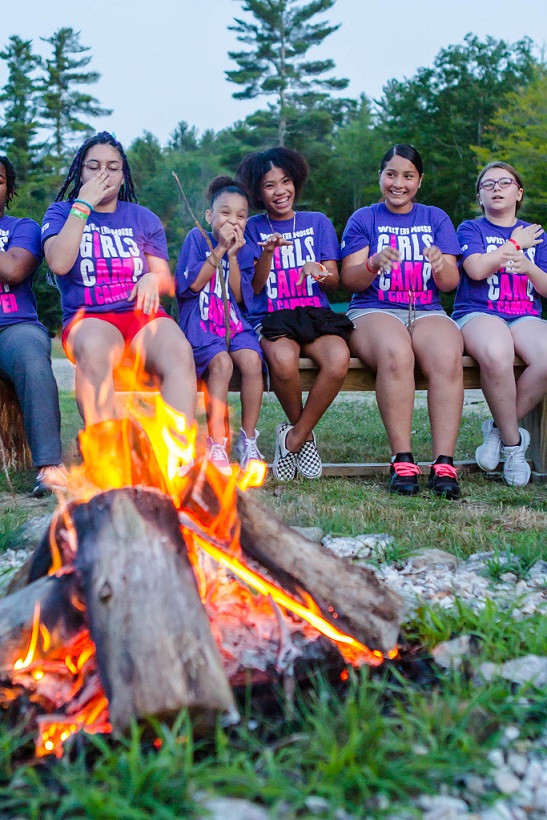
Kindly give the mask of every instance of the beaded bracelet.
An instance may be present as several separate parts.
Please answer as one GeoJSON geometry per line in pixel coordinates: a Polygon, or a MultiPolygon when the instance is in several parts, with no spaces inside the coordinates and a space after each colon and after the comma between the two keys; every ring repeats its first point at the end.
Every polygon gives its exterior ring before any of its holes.
{"type": "Polygon", "coordinates": [[[508,242],[513,243],[517,251],[519,251],[521,250],[521,246],[519,245],[515,239],[509,237],[508,242]]]}
{"type": "Polygon", "coordinates": [[[80,198],[78,198],[74,200],[74,203],[80,203],[84,205],[89,208],[90,212],[94,209],[93,208],[91,204],[84,200],[80,198]]]}
{"type": "Polygon", "coordinates": [[[216,260],[216,256],[215,258],[211,252],[205,261],[209,262],[215,269],[219,266],[219,261],[216,260]]]}
{"type": "Polygon", "coordinates": [[[81,219],[85,219],[87,220],[89,216],[89,214],[79,210],[79,209],[72,207],[69,213],[81,219]]]}

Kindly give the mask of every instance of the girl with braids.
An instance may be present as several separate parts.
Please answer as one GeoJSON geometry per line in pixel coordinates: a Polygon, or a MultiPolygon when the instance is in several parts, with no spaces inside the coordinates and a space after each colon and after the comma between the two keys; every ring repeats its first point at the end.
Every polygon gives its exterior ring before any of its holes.
{"type": "Polygon", "coordinates": [[[48,333],[38,319],[32,285],[33,276],[42,261],[39,225],[32,220],[5,215],[16,192],[16,172],[8,157],[0,156],[0,377],[13,383],[23,414],[25,430],[37,473],[33,496],[41,497],[50,489],[63,489],[66,485],[66,478],[61,463],[60,415],[57,385],[53,375],[51,363],[51,343],[48,333]]]}
{"type": "Polygon", "coordinates": [[[80,147],[55,202],[46,212],[42,229],[42,242],[47,263],[57,278],[63,309],[63,347],[76,366],[76,399],[86,426],[115,417],[113,372],[127,354],[140,358],[146,371],[158,375],[164,400],[192,424],[195,410],[196,384],[191,349],[175,321],[168,316],[160,305],[160,294],[173,291],[165,234],[159,217],[137,203],[129,166],[121,144],[109,132],[102,132],[88,140],[80,147]]]}
{"type": "Polygon", "coordinates": [[[205,216],[211,227],[209,239],[214,247],[211,252],[205,237],[197,227],[191,230],[182,247],[175,275],[180,325],[192,347],[198,377],[203,377],[207,384],[206,405],[209,434],[207,441],[207,458],[220,472],[229,475],[231,470],[226,447],[225,413],[230,379],[235,365],[241,372],[242,424],[236,447],[242,469],[246,470],[251,460],[263,460],[257,444],[258,433],[256,429],[263,394],[262,357],[258,338],[243,315],[250,306],[253,296],[254,254],[243,238],[249,209],[248,194],[241,184],[226,176],[219,176],[211,182],[208,189],[210,204],[205,216]],[[220,277],[224,279],[227,301],[225,305],[220,277]],[[229,315],[229,342],[227,338],[226,308],[229,315]]]}
{"type": "Polygon", "coordinates": [[[325,290],[335,290],[339,283],[339,246],[334,228],[326,216],[318,212],[295,211],[294,206],[308,175],[308,164],[301,154],[286,147],[275,147],[266,151],[252,153],[244,158],[235,176],[249,189],[253,206],[264,212],[249,218],[246,236],[254,250],[256,263],[253,287],[256,294],[248,319],[260,335],[262,348],[267,360],[273,389],[289,420],[277,426],[273,472],[278,481],[289,481],[300,475],[310,480],[322,475],[322,463],[317,447],[314,429],[340,390],[349,365],[349,351],[344,337],[353,326],[343,318],[348,327],[341,332],[334,321],[325,290]],[[299,370],[300,355],[309,356],[319,366],[319,373],[304,405],[299,370]]]}

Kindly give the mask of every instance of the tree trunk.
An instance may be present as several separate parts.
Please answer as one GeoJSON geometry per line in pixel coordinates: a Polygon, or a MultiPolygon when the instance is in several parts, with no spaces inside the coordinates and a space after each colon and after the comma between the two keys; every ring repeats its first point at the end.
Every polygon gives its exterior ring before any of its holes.
{"type": "Polygon", "coordinates": [[[0,379],[0,469],[5,468],[17,470],[32,469],[32,458],[25,434],[23,416],[13,385],[9,382],[0,379]]]}

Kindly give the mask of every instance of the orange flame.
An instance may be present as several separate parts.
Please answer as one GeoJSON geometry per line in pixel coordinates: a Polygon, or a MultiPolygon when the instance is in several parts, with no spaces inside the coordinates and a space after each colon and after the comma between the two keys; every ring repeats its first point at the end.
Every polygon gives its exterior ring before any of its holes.
{"type": "Polygon", "coordinates": [[[34,608],[32,627],[28,649],[24,659],[18,658],[14,664],[14,670],[18,671],[19,670],[28,668],[34,659],[39,636],[40,634],[40,602],[36,601],[34,608]]]}

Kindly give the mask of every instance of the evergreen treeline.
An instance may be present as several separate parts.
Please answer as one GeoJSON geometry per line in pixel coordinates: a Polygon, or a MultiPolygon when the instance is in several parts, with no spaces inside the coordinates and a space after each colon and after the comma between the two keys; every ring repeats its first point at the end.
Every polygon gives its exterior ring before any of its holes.
{"type": "MultiPolygon", "coordinates": [[[[319,45],[336,27],[314,23],[314,16],[334,5],[335,0],[317,0],[304,6],[297,0],[243,0],[243,10],[253,15],[252,21],[236,19],[234,29],[248,49],[230,54],[239,69],[228,73],[228,79],[244,89],[233,94],[238,98],[268,96],[268,105],[226,129],[199,134],[193,126],[180,121],[165,146],[149,131],[136,138],[127,150],[140,203],[157,213],[165,225],[173,262],[192,221],[180,199],[171,172],[175,171],[196,214],[201,217],[207,205],[203,195],[211,178],[218,173],[233,173],[244,155],[281,142],[304,153],[312,170],[300,206],[328,214],[340,234],[349,215],[357,208],[378,200],[377,170],[382,154],[394,142],[411,142],[422,152],[426,171],[420,200],[440,207],[450,215],[455,225],[477,214],[473,192],[477,168],[493,156],[514,163],[526,181],[523,217],[532,221],[547,223],[547,71],[534,57],[532,41],[527,38],[512,44],[468,34],[463,43],[440,50],[431,67],[420,68],[412,78],[387,82],[380,100],[333,98],[330,91],[345,88],[346,81],[323,76],[334,68],[332,60],[309,61],[306,54],[311,45],[319,45]],[[279,61],[282,37],[284,61],[279,61]]],[[[8,78],[0,94],[0,153],[7,153],[17,167],[20,190],[10,212],[15,215],[28,215],[40,222],[47,205],[52,201],[75,145],[100,128],[100,117],[109,113],[84,89],[98,80],[98,74],[88,69],[91,57],[74,30],[64,27],[45,40],[52,52],[46,60],[34,54],[31,42],[12,35],[0,54],[8,69],[8,78]]],[[[60,326],[59,296],[40,273],[36,286],[40,317],[52,332],[60,326]]]]}

